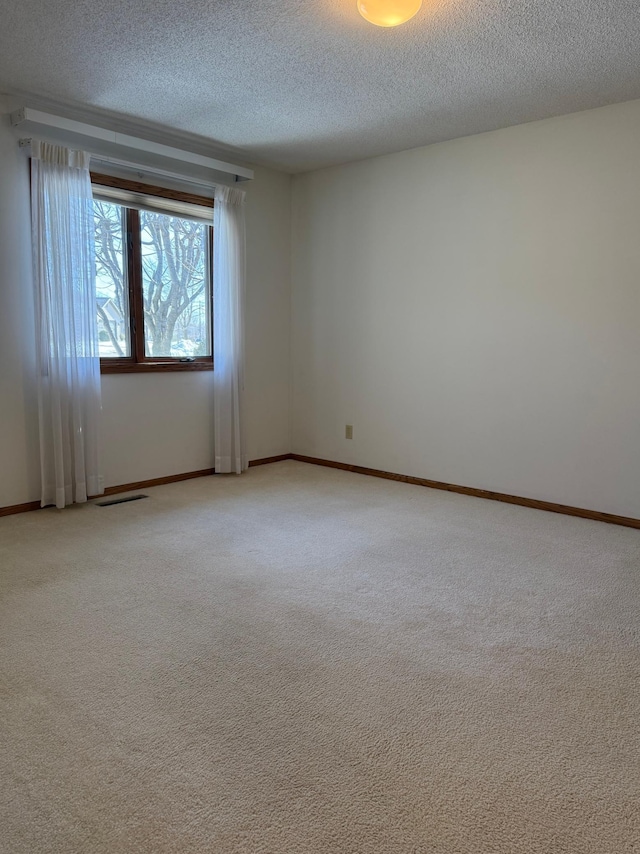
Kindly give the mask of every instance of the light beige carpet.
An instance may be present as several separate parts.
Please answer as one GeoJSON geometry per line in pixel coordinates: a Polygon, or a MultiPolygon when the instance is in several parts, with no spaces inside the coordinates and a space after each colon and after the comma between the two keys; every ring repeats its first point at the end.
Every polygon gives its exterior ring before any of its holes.
{"type": "Polygon", "coordinates": [[[0,851],[15,854],[211,852],[222,854],[409,854],[597,854],[640,852],[640,532],[286,461],[252,470],[244,476],[202,479],[149,490],[148,500],[106,508],[88,506],[0,519],[0,851]]]}

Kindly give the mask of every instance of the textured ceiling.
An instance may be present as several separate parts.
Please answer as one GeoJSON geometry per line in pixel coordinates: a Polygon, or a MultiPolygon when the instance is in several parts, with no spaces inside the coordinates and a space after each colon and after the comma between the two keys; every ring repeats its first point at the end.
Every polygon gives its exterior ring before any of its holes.
{"type": "Polygon", "coordinates": [[[0,36],[0,87],[9,92],[34,93],[54,101],[138,119],[211,139],[217,152],[237,151],[248,160],[297,171],[398,150],[545,117],[640,97],[640,0],[426,0],[416,18],[396,29],[374,28],[358,15],[355,0],[114,0],[100,4],[84,0],[2,0],[2,26],[0,36]]]}

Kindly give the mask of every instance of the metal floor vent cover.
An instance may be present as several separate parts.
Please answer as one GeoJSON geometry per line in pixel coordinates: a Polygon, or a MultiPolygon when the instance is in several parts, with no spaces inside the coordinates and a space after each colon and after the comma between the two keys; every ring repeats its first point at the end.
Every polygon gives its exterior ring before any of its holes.
{"type": "Polygon", "coordinates": [[[148,497],[147,495],[141,494],[130,496],[108,500],[96,502],[97,506],[103,507],[123,503],[140,500],[148,497]]]}

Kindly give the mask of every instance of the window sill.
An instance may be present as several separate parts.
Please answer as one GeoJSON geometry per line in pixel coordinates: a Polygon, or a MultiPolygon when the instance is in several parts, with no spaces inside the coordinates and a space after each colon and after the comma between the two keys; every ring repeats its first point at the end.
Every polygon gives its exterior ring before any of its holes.
{"type": "Polygon", "coordinates": [[[177,360],[136,362],[112,359],[102,359],[100,369],[102,374],[129,373],[154,373],[192,371],[213,371],[213,362],[211,358],[192,361],[181,361],[177,360]]]}

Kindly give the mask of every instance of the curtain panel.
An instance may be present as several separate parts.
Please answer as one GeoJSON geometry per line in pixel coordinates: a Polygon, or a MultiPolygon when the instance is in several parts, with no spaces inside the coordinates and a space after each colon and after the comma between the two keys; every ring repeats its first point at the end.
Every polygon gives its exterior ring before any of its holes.
{"type": "Polygon", "coordinates": [[[213,269],[214,337],[214,448],[216,473],[243,472],[248,466],[245,435],[244,408],[244,362],[245,236],[244,191],[229,186],[220,186],[215,189],[213,269]]]}
{"type": "Polygon", "coordinates": [[[101,403],[99,349],[96,310],[93,206],[88,154],[33,140],[31,154],[32,234],[35,291],[41,467],[41,506],[55,504],[59,509],[74,502],[85,502],[88,496],[101,494],[104,490],[99,461],[99,422],[101,403]]]}

